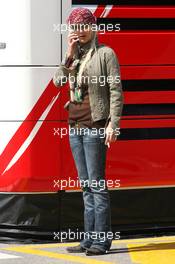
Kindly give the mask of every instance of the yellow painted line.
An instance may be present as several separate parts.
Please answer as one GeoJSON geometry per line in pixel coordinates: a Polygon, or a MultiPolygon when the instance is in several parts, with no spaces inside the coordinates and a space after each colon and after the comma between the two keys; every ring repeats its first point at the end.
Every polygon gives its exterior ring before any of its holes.
{"type": "MultiPolygon", "coordinates": [[[[129,239],[113,240],[112,244],[119,244],[123,243],[127,245],[128,252],[132,261],[137,263],[146,264],[154,263],[155,264],[167,264],[175,262],[175,249],[173,246],[175,242],[175,236],[165,236],[163,237],[143,238],[133,239],[129,239]]],[[[113,262],[104,261],[100,260],[93,259],[92,257],[89,258],[85,255],[84,257],[67,254],[62,254],[41,250],[39,249],[50,248],[59,248],[64,247],[75,246],[80,243],[75,242],[70,243],[57,243],[41,244],[17,246],[14,247],[0,248],[5,250],[35,255],[48,257],[49,258],[60,259],[79,263],[92,264],[112,264],[113,262]]]]}
{"type": "Polygon", "coordinates": [[[113,240],[112,244],[113,243],[114,244],[127,243],[131,244],[131,243],[135,244],[136,243],[147,243],[151,242],[149,243],[156,242],[175,242],[175,237],[173,236],[169,237],[171,236],[166,236],[168,237],[156,237],[150,238],[152,237],[146,238],[130,239],[123,239],[113,240]]]}
{"type": "MultiPolygon", "coordinates": [[[[25,245],[22,246],[20,245],[16,247],[29,248],[49,248],[64,247],[75,246],[79,244],[78,242],[74,242],[70,243],[57,243],[41,244],[25,245]]],[[[14,247],[9,247],[12,248],[14,247]]],[[[6,249],[8,248],[3,248],[6,249]]]]}
{"type": "Polygon", "coordinates": [[[68,254],[61,254],[53,252],[46,251],[32,248],[31,246],[17,246],[19,247],[14,247],[2,248],[9,251],[11,251],[23,253],[35,255],[45,257],[57,259],[61,259],[66,261],[77,262],[75,263],[93,264],[112,264],[112,262],[103,261],[94,259],[92,258],[88,258],[85,254],[85,257],[75,256],[68,254]]]}
{"type": "Polygon", "coordinates": [[[158,241],[155,243],[144,243],[139,245],[137,244],[136,243],[134,247],[133,245],[135,244],[127,244],[129,254],[132,262],[134,262],[144,264],[148,264],[152,263],[157,264],[168,264],[175,263],[175,252],[174,241],[170,243],[169,241],[165,242],[158,242],[158,241]]]}
{"type": "MultiPolygon", "coordinates": [[[[150,238],[152,237],[147,238],[129,239],[120,239],[114,240],[113,239],[112,244],[129,243],[129,244],[134,243],[132,244],[141,243],[145,243],[151,242],[149,243],[156,242],[167,242],[167,241],[171,242],[175,242],[175,236],[169,236],[165,237],[156,237],[150,238]]],[[[34,248],[49,248],[60,247],[64,247],[75,246],[79,244],[78,242],[62,243],[58,242],[56,243],[40,244],[24,245],[21,247],[34,248]]],[[[20,243],[19,246],[21,246],[20,243]]]]}

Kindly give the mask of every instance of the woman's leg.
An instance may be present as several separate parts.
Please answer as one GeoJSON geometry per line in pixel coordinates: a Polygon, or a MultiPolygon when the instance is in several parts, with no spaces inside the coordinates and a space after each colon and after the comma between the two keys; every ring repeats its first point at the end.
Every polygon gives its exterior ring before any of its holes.
{"type": "MultiPolygon", "coordinates": [[[[90,192],[93,194],[94,198],[95,222],[93,236],[94,240],[92,246],[98,248],[102,250],[106,250],[110,248],[112,239],[109,239],[108,240],[108,235],[110,232],[110,238],[111,238],[111,220],[110,203],[110,199],[108,189],[106,185],[105,178],[105,170],[107,149],[107,145],[105,145],[105,138],[103,134],[103,137],[97,128],[96,133],[94,133],[94,128],[93,131],[89,128],[89,133],[83,136],[83,140],[88,176],[90,180],[90,192]]],[[[85,198],[85,203],[89,203],[86,199],[86,194],[84,194],[85,198]]],[[[87,220],[88,222],[88,217],[87,220]]]]}
{"type": "Polygon", "coordinates": [[[91,233],[94,229],[95,216],[94,213],[94,199],[93,195],[90,190],[89,185],[89,181],[86,163],[83,145],[83,135],[79,133],[76,133],[77,130],[72,128],[69,134],[69,140],[71,149],[75,163],[78,172],[78,176],[80,181],[81,187],[83,191],[84,209],[84,227],[83,240],[81,240],[80,245],[83,247],[90,247],[93,241],[91,238],[91,233]]]}

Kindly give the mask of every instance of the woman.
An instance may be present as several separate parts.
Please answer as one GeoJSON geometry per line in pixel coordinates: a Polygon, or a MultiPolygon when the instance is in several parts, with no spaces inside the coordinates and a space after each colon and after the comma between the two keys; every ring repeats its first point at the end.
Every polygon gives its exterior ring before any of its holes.
{"type": "Polygon", "coordinates": [[[109,144],[117,139],[118,128],[123,106],[123,94],[120,79],[120,71],[118,61],[115,52],[111,48],[99,43],[94,28],[96,24],[96,19],[89,9],[85,8],[77,8],[72,11],[67,20],[71,30],[68,36],[68,48],[64,59],[58,68],[53,78],[53,82],[56,87],[61,87],[69,78],[70,90],[70,99],[65,106],[69,113],[69,137],[70,145],[78,173],[81,187],[83,191],[84,209],[84,236],[79,245],[74,247],[67,248],[67,251],[73,253],[84,252],[88,255],[95,255],[104,254],[110,249],[112,240],[111,235],[110,199],[107,184],[101,186],[105,181],[105,171],[106,155],[109,144]],[[101,131],[104,132],[102,137],[101,131]],[[100,82],[103,78],[104,82],[100,82]]]}

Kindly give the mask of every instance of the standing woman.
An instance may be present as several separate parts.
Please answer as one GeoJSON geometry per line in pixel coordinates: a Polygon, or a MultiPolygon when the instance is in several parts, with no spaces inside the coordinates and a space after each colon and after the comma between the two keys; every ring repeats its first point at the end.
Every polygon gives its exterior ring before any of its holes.
{"type": "Polygon", "coordinates": [[[85,8],[77,8],[72,11],[67,20],[67,22],[72,30],[68,36],[68,47],[64,58],[53,77],[53,82],[56,87],[61,86],[69,79],[70,89],[69,93],[70,99],[65,106],[69,114],[69,139],[71,149],[78,173],[78,175],[83,193],[84,209],[84,236],[79,245],[74,247],[68,247],[67,251],[73,253],[80,253],[84,252],[88,255],[95,255],[104,254],[110,249],[113,236],[111,230],[111,223],[110,200],[108,189],[105,180],[105,171],[106,155],[109,144],[117,139],[117,134],[123,106],[123,95],[120,78],[120,72],[118,60],[115,53],[112,48],[108,47],[103,44],[99,44],[93,25],[96,25],[96,19],[89,9],[85,8]]]}

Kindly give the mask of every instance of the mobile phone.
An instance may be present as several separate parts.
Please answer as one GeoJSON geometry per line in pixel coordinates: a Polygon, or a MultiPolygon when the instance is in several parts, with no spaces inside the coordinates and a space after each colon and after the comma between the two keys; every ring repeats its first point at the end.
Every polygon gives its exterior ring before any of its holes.
{"type": "MultiPolygon", "coordinates": [[[[80,45],[79,37],[77,42],[76,43],[78,52],[80,55],[81,50],[79,49],[81,48],[80,45]]],[[[70,27],[70,33],[72,33],[76,31],[74,29],[70,27]]],[[[78,38],[78,35],[77,36],[78,38]]]]}

